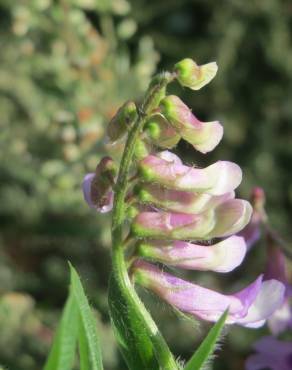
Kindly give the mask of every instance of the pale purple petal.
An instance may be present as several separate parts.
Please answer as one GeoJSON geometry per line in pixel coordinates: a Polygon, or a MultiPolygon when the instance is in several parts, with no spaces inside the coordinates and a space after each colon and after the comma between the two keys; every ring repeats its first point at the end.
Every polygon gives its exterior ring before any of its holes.
{"type": "Polygon", "coordinates": [[[186,269],[197,270],[208,270],[220,272],[227,272],[231,271],[241,264],[245,256],[246,250],[244,239],[236,236],[231,237],[213,245],[207,246],[180,241],[170,242],[145,242],[139,243],[138,251],[141,256],[151,258],[157,261],[173,266],[186,269]]]}
{"type": "Polygon", "coordinates": [[[165,116],[167,120],[176,130],[181,136],[184,139],[194,146],[195,149],[203,153],[211,152],[218,144],[221,140],[223,135],[223,127],[218,121],[208,122],[202,122],[193,114],[189,108],[179,97],[172,95],[168,95],[160,102],[160,112],[165,116]]]}
{"type": "Polygon", "coordinates": [[[144,184],[138,189],[137,194],[140,201],[144,203],[152,204],[162,209],[177,212],[196,214],[215,207],[224,202],[235,197],[235,192],[231,192],[216,196],[204,193],[198,193],[168,189],[162,186],[155,184],[144,184]]]}
{"type": "Polygon", "coordinates": [[[268,248],[267,264],[265,274],[265,279],[275,279],[279,280],[285,284],[287,285],[288,283],[286,268],[285,256],[281,249],[275,244],[274,240],[269,239],[268,242],[269,243],[268,248]]]}
{"type": "Polygon", "coordinates": [[[232,199],[220,204],[215,210],[216,216],[216,223],[212,231],[212,237],[219,236],[221,237],[230,235],[238,232],[243,229],[250,220],[252,212],[252,208],[249,202],[239,199],[232,199]]]}
{"type": "Polygon", "coordinates": [[[286,298],[283,304],[269,317],[268,322],[268,326],[273,335],[278,335],[282,332],[288,329],[292,329],[292,302],[289,302],[289,298],[286,298]]]}
{"type": "Polygon", "coordinates": [[[239,320],[238,323],[248,326],[249,324],[255,325],[265,319],[270,317],[281,305],[283,303],[285,291],[285,286],[280,282],[276,280],[267,280],[263,282],[260,291],[256,298],[250,306],[247,314],[244,318],[239,320]]]}
{"type": "Polygon", "coordinates": [[[287,342],[281,341],[277,339],[272,336],[268,336],[262,338],[256,342],[253,346],[254,349],[264,354],[270,354],[283,356],[287,356],[292,353],[292,344],[291,342],[287,342]]]}
{"type": "Polygon", "coordinates": [[[95,208],[95,206],[91,198],[91,185],[93,180],[95,176],[95,173],[89,173],[85,175],[82,185],[84,198],[90,208],[95,208]]]}
{"type": "Polygon", "coordinates": [[[260,239],[261,233],[260,227],[261,221],[260,217],[257,213],[253,213],[253,214],[250,221],[247,225],[238,235],[243,237],[245,240],[248,249],[249,249],[260,239]]]}
{"type": "Polygon", "coordinates": [[[172,164],[182,165],[182,160],[175,154],[169,151],[165,150],[165,151],[160,152],[156,154],[157,157],[166,161],[172,164]]]}

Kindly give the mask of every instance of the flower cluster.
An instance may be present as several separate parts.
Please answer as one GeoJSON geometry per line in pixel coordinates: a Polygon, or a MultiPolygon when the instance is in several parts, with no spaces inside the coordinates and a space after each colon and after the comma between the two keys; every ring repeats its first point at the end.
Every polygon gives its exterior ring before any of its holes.
{"type": "MultiPolygon", "coordinates": [[[[139,138],[139,148],[133,176],[134,186],[129,184],[128,190],[130,229],[130,235],[136,242],[131,270],[133,281],[153,291],[173,306],[184,312],[209,321],[215,321],[228,309],[227,323],[235,323],[249,327],[259,327],[283,303],[284,287],[282,283],[274,279],[264,280],[262,275],[247,287],[237,293],[225,295],[183,280],[161,270],[154,262],[185,269],[196,270],[208,270],[223,273],[228,272],[240,265],[245,256],[247,247],[244,237],[237,235],[250,221],[252,214],[252,208],[249,202],[235,198],[235,190],[242,181],[242,172],[239,166],[229,161],[219,161],[204,168],[185,165],[178,156],[167,150],[173,148],[180,139],[186,140],[199,152],[208,153],[217,146],[223,135],[223,127],[218,121],[208,122],[201,122],[177,96],[168,95],[163,91],[157,104],[145,119],[145,124],[139,138]]],[[[102,161],[94,174],[86,175],[83,186],[85,198],[90,205],[101,211],[107,211],[111,209],[113,194],[112,186],[115,178],[112,161],[108,158],[102,161]]],[[[190,59],[186,59],[176,64],[172,77],[183,86],[198,90],[212,80],[218,70],[215,62],[200,66],[190,59]]],[[[135,103],[126,103],[118,112],[109,125],[108,136],[113,140],[119,139],[129,131],[137,113],[135,103]]]]}

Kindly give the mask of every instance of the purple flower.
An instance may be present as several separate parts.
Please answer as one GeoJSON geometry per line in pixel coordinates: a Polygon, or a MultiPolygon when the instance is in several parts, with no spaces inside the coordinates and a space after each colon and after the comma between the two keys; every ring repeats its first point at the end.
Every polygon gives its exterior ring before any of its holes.
{"type": "Polygon", "coordinates": [[[132,230],[133,234],[139,237],[149,237],[159,239],[183,240],[187,239],[200,240],[205,240],[217,237],[226,237],[238,232],[249,222],[252,211],[250,204],[246,201],[238,199],[231,199],[210,210],[208,210],[200,214],[194,214],[161,212],[142,212],[136,216],[132,224],[132,230]]]}
{"type": "Polygon", "coordinates": [[[268,321],[268,325],[271,331],[275,335],[277,335],[289,328],[292,328],[292,304],[291,300],[292,296],[292,287],[288,281],[286,267],[286,262],[285,257],[282,251],[278,246],[276,241],[272,233],[269,233],[267,237],[268,237],[268,254],[267,265],[266,270],[264,275],[264,279],[276,279],[280,281],[284,284],[285,288],[285,298],[283,303],[271,316],[268,321]]]}
{"type": "Polygon", "coordinates": [[[250,221],[246,227],[238,235],[244,237],[248,250],[260,239],[261,233],[261,224],[266,221],[266,214],[264,209],[265,199],[265,194],[263,190],[259,187],[255,187],[252,191],[251,196],[251,203],[253,207],[253,213],[250,221]]]}
{"type": "Polygon", "coordinates": [[[206,153],[211,151],[218,145],[222,138],[223,134],[223,127],[218,121],[208,122],[203,122],[199,121],[187,106],[176,96],[171,95],[164,98],[160,103],[160,111],[168,121],[176,130],[182,138],[194,146],[195,149],[203,153],[206,153]]]}
{"type": "Polygon", "coordinates": [[[113,204],[113,194],[112,187],[116,170],[113,160],[109,157],[104,157],[97,166],[95,173],[89,173],[85,175],[82,186],[84,198],[90,207],[95,209],[100,212],[103,213],[109,212],[112,208],[113,204]]]}
{"type": "Polygon", "coordinates": [[[140,256],[148,258],[173,266],[185,269],[198,270],[209,270],[224,273],[231,271],[241,264],[246,254],[246,246],[243,238],[236,236],[232,236],[224,240],[215,244],[206,246],[182,241],[167,242],[157,241],[145,241],[138,243],[138,252],[140,256]]]}
{"type": "Polygon", "coordinates": [[[285,289],[282,283],[275,280],[264,281],[262,276],[258,277],[257,280],[244,289],[237,293],[230,295],[225,295],[178,278],[168,273],[162,271],[154,265],[148,263],[141,260],[137,260],[133,267],[134,280],[139,284],[151,290],[173,306],[184,312],[208,321],[217,321],[224,311],[228,308],[229,312],[226,323],[231,324],[236,323],[243,326],[254,328],[262,326],[267,318],[282,304],[285,289]]]}
{"type": "Polygon", "coordinates": [[[160,184],[168,188],[176,190],[211,194],[212,195],[220,195],[231,192],[240,184],[242,177],[242,173],[240,167],[232,162],[224,161],[219,161],[203,169],[195,168],[183,165],[178,157],[173,154],[169,156],[168,152],[163,152],[158,155],[150,155],[140,162],[139,165],[140,174],[145,181],[160,184]]]}
{"type": "Polygon", "coordinates": [[[269,337],[264,337],[255,343],[254,348],[256,350],[256,354],[251,355],[247,360],[245,370],[260,370],[264,369],[277,370],[292,370],[292,343],[278,340],[271,336],[267,336],[269,337]]]}

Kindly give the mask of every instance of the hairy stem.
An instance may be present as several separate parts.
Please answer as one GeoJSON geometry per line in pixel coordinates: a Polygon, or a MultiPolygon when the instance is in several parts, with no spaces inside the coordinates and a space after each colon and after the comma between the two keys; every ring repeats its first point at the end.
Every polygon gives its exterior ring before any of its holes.
{"type": "Polygon", "coordinates": [[[123,243],[123,226],[125,218],[125,200],[130,167],[133,159],[135,145],[146,121],[148,115],[158,103],[157,98],[166,86],[174,77],[170,74],[161,74],[154,79],[146,95],[136,120],[128,136],[120,166],[115,192],[115,198],[113,212],[112,232],[113,252],[112,260],[113,266],[113,273],[123,297],[139,319],[142,324],[145,331],[153,344],[154,352],[160,366],[164,370],[176,370],[177,366],[174,358],[151,316],[138,296],[128,276],[127,267],[124,256],[123,243]]]}

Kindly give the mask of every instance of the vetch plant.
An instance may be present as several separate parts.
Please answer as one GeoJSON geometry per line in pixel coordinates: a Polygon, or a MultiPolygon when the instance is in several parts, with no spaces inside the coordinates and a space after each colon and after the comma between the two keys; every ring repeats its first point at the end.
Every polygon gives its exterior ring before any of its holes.
{"type": "Polygon", "coordinates": [[[124,148],[119,167],[110,157],[106,157],[98,164],[95,173],[86,174],[83,184],[84,197],[90,207],[102,212],[112,211],[112,273],[109,286],[109,305],[113,328],[121,351],[129,368],[135,370],[172,370],[184,368],[175,359],[158,328],[136,292],[135,283],[152,291],[178,310],[201,319],[216,323],[192,358],[185,365],[185,369],[201,369],[211,356],[220,333],[225,323],[255,328],[263,325],[267,318],[283,303],[285,286],[275,279],[264,280],[262,275],[245,288],[232,294],[224,294],[181,279],[163,270],[156,263],[183,269],[227,273],[242,263],[247,249],[244,237],[237,235],[250,222],[253,207],[247,201],[235,198],[235,191],[242,179],[242,172],[239,166],[229,161],[219,161],[204,168],[194,165],[187,165],[175,154],[165,149],[171,149],[182,139],[187,141],[199,152],[208,153],[217,146],[223,136],[223,127],[218,121],[201,122],[177,96],[167,95],[167,85],[176,80],[183,86],[198,90],[210,82],[217,72],[217,63],[210,63],[200,66],[190,59],[185,59],[176,64],[173,71],[159,74],[153,78],[141,104],[136,106],[134,102],[127,102],[119,110],[108,126],[108,137],[113,143],[125,140],[124,148]]]}

